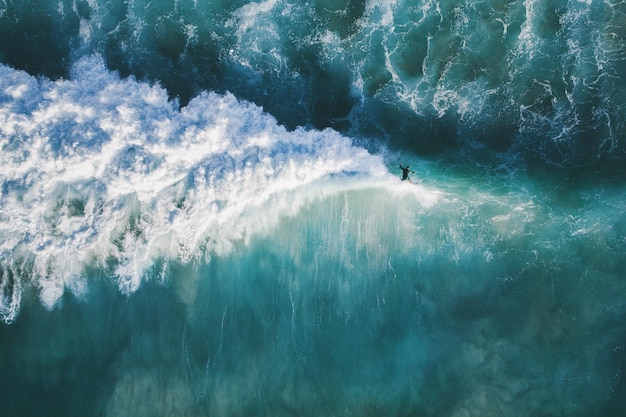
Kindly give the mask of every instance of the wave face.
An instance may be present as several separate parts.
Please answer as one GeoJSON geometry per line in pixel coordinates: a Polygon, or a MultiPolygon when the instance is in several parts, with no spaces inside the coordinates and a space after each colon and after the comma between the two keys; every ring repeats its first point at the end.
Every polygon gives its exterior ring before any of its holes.
{"type": "Polygon", "coordinates": [[[352,188],[391,178],[381,159],[351,145],[350,141],[333,131],[287,131],[255,105],[239,102],[231,95],[204,94],[191,101],[181,112],[174,108],[163,89],[131,80],[121,80],[106,70],[100,58],[82,59],[74,69],[72,81],[40,82],[26,74],[2,66],[4,99],[2,109],[3,156],[2,253],[7,265],[5,291],[9,293],[1,307],[7,321],[15,315],[20,292],[19,275],[26,276],[39,288],[45,305],[52,308],[67,287],[78,296],[86,289],[82,278],[86,266],[109,269],[124,292],[133,292],[156,259],[179,259],[184,262],[230,252],[234,241],[246,239],[276,225],[280,216],[296,212],[300,206],[337,188],[352,188]],[[342,177],[351,178],[349,186],[342,177]]]}
{"type": "Polygon", "coordinates": [[[626,411],[626,280],[626,199],[623,140],[626,97],[623,78],[626,5],[612,1],[362,2],[128,1],[73,0],[57,2],[4,0],[0,6],[0,50],[0,413],[4,416],[529,416],[623,416],[626,411]],[[401,181],[398,162],[411,165],[413,182],[401,181]]]}

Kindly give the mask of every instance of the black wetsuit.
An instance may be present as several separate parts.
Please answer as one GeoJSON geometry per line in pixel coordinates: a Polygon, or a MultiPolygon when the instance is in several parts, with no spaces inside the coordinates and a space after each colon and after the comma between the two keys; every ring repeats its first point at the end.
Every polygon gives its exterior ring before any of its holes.
{"type": "Polygon", "coordinates": [[[400,163],[400,168],[401,168],[403,172],[402,181],[406,180],[410,180],[409,176],[409,173],[415,173],[414,171],[410,171],[410,166],[403,167],[400,163]]]}

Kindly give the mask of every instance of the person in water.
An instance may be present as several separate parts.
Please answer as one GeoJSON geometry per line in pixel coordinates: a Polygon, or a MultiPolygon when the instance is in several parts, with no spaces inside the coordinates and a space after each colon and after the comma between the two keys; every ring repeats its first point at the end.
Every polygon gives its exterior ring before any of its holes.
{"type": "Polygon", "coordinates": [[[399,165],[403,172],[402,177],[402,181],[408,180],[409,182],[413,182],[412,181],[409,177],[409,173],[415,173],[415,171],[410,171],[410,166],[403,167],[400,163],[399,165]]]}

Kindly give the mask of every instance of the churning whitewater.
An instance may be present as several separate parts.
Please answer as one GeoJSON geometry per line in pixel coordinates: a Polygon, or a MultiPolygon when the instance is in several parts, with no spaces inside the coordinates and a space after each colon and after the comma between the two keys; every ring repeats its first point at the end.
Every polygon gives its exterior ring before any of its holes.
{"type": "Polygon", "coordinates": [[[403,417],[538,416],[622,417],[626,411],[626,96],[626,3],[612,0],[357,1],[63,0],[59,2],[2,0],[0,10],[0,416],[40,416],[403,417]],[[409,165],[411,181],[403,181],[400,166],[409,165]]]}
{"type": "Polygon", "coordinates": [[[292,215],[308,201],[342,189],[391,186],[391,180],[380,158],[350,144],[349,140],[330,130],[318,132],[301,129],[289,133],[255,105],[238,101],[231,95],[202,94],[179,113],[161,88],[121,79],[106,71],[100,58],[91,57],[76,64],[73,81],[39,82],[25,73],[2,67],[2,90],[5,95],[2,108],[2,179],[4,186],[2,205],[2,255],[5,276],[2,310],[5,321],[11,321],[17,312],[24,268],[35,286],[40,288],[42,301],[51,309],[66,289],[79,296],[86,290],[84,267],[111,268],[123,292],[133,292],[157,259],[188,261],[228,253],[233,243],[275,227],[280,216],[292,215]]]}

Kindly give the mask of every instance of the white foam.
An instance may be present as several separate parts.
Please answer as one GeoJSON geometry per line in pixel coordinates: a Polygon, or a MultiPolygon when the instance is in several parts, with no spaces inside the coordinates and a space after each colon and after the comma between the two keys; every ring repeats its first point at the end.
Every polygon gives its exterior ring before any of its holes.
{"type": "MultiPolygon", "coordinates": [[[[237,100],[231,95],[202,94],[179,111],[162,88],[121,78],[107,71],[100,57],[94,56],[79,61],[72,71],[72,81],[37,81],[26,74],[0,65],[0,182],[3,186],[0,207],[0,259],[6,268],[23,259],[32,259],[32,281],[40,287],[43,303],[51,309],[67,289],[78,295],[85,293],[84,266],[112,267],[120,288],[127,293],[136,290],[158,257],[183,261],[228,253],[235,243],[275,227],[282,215],[294,215],[304,203],[338,191],[362,187],[394,187],[400,182],[386,170],[381,159],[352,144],[350,140],[333,131],[312,131],[299,128],[290,133],[255,105],[237,100]]],[[[428,205],[435,196],[422,192],[421,202],[428,205]]],[[[3,297],[3,316],[11,303],[8,297],[3,297]]]]}
{"type": "Polygon", "coordinates": [[[246,4],[233,12],[233,16],[241,20],[241,24],[238,30],[244,31],[248,29],[253,26],[255,21],[259,16],[261,14],[266,14],[270,12],[274,8],[276,4],[276,0],[267,0],[263,2],[253,2],[246,4]]]}

